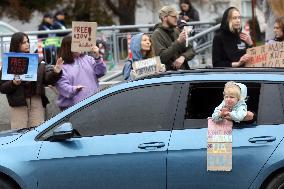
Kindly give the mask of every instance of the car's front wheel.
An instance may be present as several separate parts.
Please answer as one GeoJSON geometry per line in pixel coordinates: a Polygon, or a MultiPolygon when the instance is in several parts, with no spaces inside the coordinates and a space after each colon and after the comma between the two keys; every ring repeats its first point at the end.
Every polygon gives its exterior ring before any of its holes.
{"type": "Polygon", "coordinates": [[[277,175],[276,177],[272,179],[270,183],[267,185],[266,189],[284,189],[284,173],[277,175]]]}
{"type": "Polygon", "coordinates": [[[17,184],[14,183],[10,181],[10,180],[5,177],[0,177],[0,189],[19,189],[19,186],[18,188],[17,184]]]}

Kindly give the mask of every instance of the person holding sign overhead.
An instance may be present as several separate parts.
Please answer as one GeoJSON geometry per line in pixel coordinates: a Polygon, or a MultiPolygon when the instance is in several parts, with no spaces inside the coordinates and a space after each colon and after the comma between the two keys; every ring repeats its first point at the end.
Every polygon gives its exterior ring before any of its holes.
{"type": "Polygon", "coordinates": [[[57,81],[56,87],[59,93],[57,103],[60,109],[63,110],[92,95],[99,91],[99,87],[98,78],[104,76],[106,72],[106,66],[104,63],[102,58],[99,53],[99,49],[94,43],[92,47],[93,56],[90,56],[83,53],[71,52],[72,36],[68,35],[63,38],[61,46],[59,53],[59,57],[62,57],[64,61],[64,64],[62,68],[63,72],[62,76],[58,82],[57,81]]]}
{"type": "Polygon", "coordinates": [[[240,13],[238,9],[234,7],[230,7],[224,12],[221,24],[219,31],[215,35],[213,40],[212,55],[212,59],[213,67],[243,67],[245,63],[249,62],[249,56],[246,52],[247,48],[253,47],[253,43],[250,36],[247,34],[242,32],[241,27],[241,17],[240,13]]]}
{"type": "MultiPolygon", "coordinates": [[[[45,92],[44,85],[54,85],[61,75],[61,67],[63,63],[62,59],[60,57],[57,61],[56,65],[47,69],[44,64],[39,64],[37,71],[37,81],[23,81],[19,79],[15,78],[11,81],[1,80],[0,85],[0,93],[6,94],[9,105],[11,108],[10,116],[11,128],[16,129],[36,126],[40,124],[44,121],[44,108],[48,102],[45,92]]],[[[29,53],[30,51],[29,39],[27,35],[21,32],[17,32],[12,35],[10,45],[10,52],[19,53],[29,53]]],[[[22,60],[16,64],[22,64],[16,67],[21,67],[24,61],[22,60]]],[[[2,70],[1,72],[1,79],[2,77],[2,70]]]]}

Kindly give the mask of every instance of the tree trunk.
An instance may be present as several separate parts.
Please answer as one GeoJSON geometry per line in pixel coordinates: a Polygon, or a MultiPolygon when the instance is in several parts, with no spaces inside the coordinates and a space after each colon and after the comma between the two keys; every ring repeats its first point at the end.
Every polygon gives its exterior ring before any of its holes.
{"type": "Polygon", "coordinates": [[[120,26],[121,25],[134,25],[135,23],[135,13],[137,0],[119,0],[118,2],[118,6],[114,5],[114,3],[110,0],[106,0],[106,2],[109,7],[113,12],[113,13],[119,17],[120,26]]]}

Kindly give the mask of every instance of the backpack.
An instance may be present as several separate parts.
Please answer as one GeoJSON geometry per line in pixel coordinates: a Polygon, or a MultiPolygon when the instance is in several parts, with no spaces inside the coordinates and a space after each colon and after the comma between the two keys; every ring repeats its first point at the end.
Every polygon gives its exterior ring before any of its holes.
{"type": "Polygon", "coordinates": [[[132,67],[132,63],[133,61],[129,59],[125,62],[123,69],[123,76],[125,80],[130,80],[131,79],[130,75],[131,71],[133,68],[132,67]]]}

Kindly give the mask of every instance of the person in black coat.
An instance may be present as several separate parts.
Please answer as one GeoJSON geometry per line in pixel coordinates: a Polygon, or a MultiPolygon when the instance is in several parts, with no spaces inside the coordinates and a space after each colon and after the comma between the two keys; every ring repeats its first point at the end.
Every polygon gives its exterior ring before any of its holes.
{"type": "Polygon", "coordinates": [[[180,8],[181,12],[179,14],[179,19],[181,20],[185,20],[186,22],[195,21],[200,21],[199,14],[198,12],[192,4],[190,0],[180,0],[180,8]]]}
{"type": "MultiPolygon", "coordinates": [[[[12,80],[0,80],[0,92],[6,95],[8,103],[10,107],[10,117],[11,129],[17,129],[37,126],[44,121],[44,108],[47,104],[48,100],[45,94],[45,86],[50,85],[55,85],[57,81],[61,78],[63,61],[62,58],[58,58],[56,65],[50,67],[46,67],[45,64],[39,63],[37,71],[37,81],[23,81],[17,77],[12,80]]],[[[11,37],[10,48],[9,52],[20,53],[30,53],[30,45],[28,35],[22,32],[15,32],[11,37]]],[[[1,79],[2,70],[0,70],[0,77],[1,79]]]]}
{"type": "MultiPolygon", "coordinates": [[[[53,26],[52,26],[54,30],[58,30],[61,29],[63,30],[67,29],[65,22],[65,13],[61,11],[57,11],[54,17],[54,19],[53,26]]],[[[61,36],[59,37],[65,36],[69,33],[68,32],[66,33],[59,33],[55,35],[57,36],[61,36]]]]}
{"type": "Polygon", "coordinates": [[[250,36],[247,34],[242,32],[241,23],[241,17],[240,13],[238,9],[234,7],[230,7],[224,12],[220,28],[216,33],[213,40],[212,55],[212,59],[213,67],[243,67],[245,63],[249,61],[249,56],[246,52],[247,48],[253,47],[253,43],[250,36]]]}
{"type": "MultiPolygon", "coordinates": [[[[51,14],[47,13],[45,14],[44,15],[41,23],[38,27],[38,29],[39,31],[44,30],[52,30],[53,28],[52,23],[53,25],[53,18],[51,14]]],[[[39,33],[38,38],[46,38],[50,36],[49,34],[40,34],[39,33]]]]}

